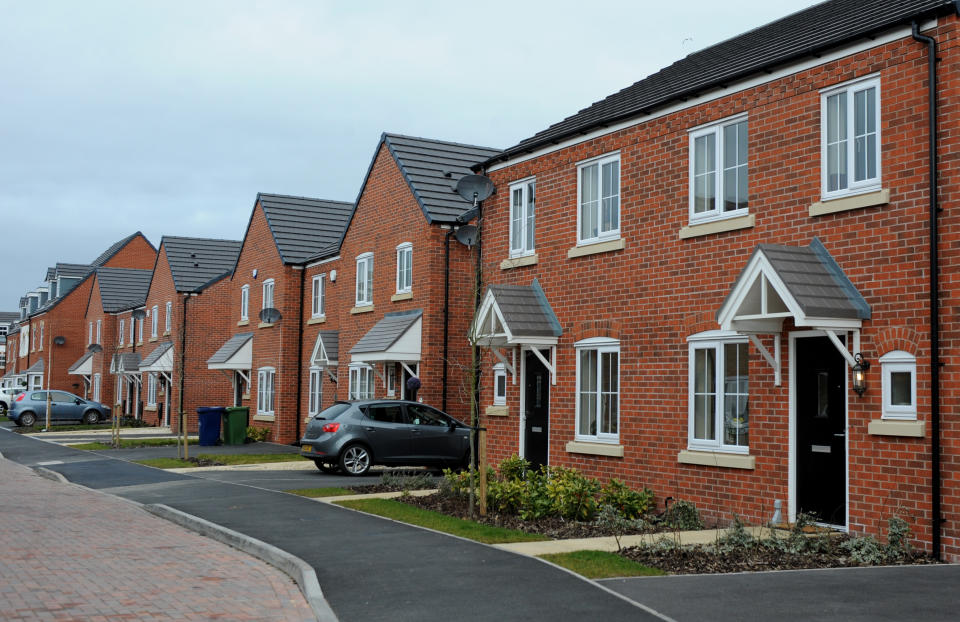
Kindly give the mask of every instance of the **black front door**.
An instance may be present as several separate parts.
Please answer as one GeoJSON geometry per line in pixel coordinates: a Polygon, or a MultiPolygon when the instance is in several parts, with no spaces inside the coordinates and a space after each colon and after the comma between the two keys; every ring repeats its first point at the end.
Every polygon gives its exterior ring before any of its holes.
{"type": "Polygon", "coordinates": [[[834,525],[845,526],[846,470],[846,397],[845,393],[847,365],[842,355],[827,337],[796,338],[796,401],[797,511],[814,514],[821,521],[834,525]]]}
{"type": "MultiPolygon", "coordinates": [[[[539,358],[532,351],[525,351],[525,395],[524,399],[525,425],[525,446],[524,457],[534,468],[547,464],[548,453],[549,427],[549,396],[550,378],[549,373],[539,358]]],[[[547,357],[549,352],[542,352],[547,357]]]]}

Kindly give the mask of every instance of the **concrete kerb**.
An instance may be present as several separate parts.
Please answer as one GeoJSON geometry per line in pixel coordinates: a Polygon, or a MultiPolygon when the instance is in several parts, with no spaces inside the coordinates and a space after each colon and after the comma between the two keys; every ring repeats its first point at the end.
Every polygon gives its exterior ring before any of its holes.
{"type": "Polygon", "coordinates": [[[338,622],[338,618],[324,597],[314,569],[303,560],[267,543],[162,504],[147,504],[142,506],[150,513],[251,555],[277,568],[289,576],[296,582],[319,622],[338,622]]]}
{"type": "Polygon", "coordinates": [[[59,483],[68,484],[72,483],[60,473],[44,467],[33,467],[33,471],[40,476],[59,483]]]}

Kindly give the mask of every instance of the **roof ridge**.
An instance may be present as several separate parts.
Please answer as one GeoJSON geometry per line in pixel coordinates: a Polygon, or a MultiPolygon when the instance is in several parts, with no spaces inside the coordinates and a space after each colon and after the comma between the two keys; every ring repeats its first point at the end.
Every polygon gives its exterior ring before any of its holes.
{"type": "Polygon", "coordinates": [[[498,152],[503,151],[498,148],[468,143],[464,143],[453,141],[415,136],[388,132],[384,132],[383,135],[387,138],[403,138],[413,140],[417,140],[434,143],[472,148],[476,148],[498,152]]]}

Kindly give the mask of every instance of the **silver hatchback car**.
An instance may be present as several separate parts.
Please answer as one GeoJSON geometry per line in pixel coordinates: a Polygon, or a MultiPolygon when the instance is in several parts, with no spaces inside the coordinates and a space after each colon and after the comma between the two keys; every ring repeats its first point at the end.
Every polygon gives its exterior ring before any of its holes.
{"type": "MultiPolygon", "coordinates": [[[[92,400],[87,400],[71,393],[55,390],[51,392],[51,421],[70,421],[94,424],[107,419],[111,413],[110,408],[103,404],[92,400]]],[[[47,391],[27,391],[14,398],[7,416],[19,426],[30,427],[37,421],[46,419],[47,391]]]]}
{"type": "Polygon", "coordinates": [[[321,471],[331,473],[340,471],[352,475],[363,475],[375,464],[405,466],[467,466],[469,458],[469,426],[442,412],[419,402],[391,400],[366,400],[351,402],[337,402],[311,419],[301,440],[301,455],[313,460],[321,471]]]}

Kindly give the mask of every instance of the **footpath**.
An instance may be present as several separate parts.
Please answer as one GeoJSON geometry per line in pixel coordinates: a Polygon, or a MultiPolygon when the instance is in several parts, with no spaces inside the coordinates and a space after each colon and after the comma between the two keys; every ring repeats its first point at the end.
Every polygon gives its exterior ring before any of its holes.
{"type": "Polygon", "coordinates": [[[312,611],[295,583],[284,573],[235,549],[183,529],[149,513],[133,503],[103,493],[41,477],[31,469],[0,458],[0,572],[5,586],[0,591],[0,615],[5,620],[175,620],[298,621],[316,620],[312,611]]]}

